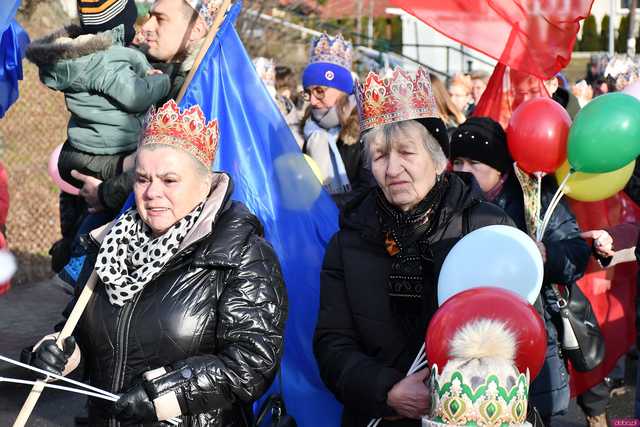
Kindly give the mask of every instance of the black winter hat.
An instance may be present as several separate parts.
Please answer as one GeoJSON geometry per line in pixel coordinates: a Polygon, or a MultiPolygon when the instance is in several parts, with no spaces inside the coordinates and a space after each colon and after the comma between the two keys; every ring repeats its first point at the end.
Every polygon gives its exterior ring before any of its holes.
{"type": "Polygon", "coordinates": [[[134,0],[78,0],[77,3],[78,12],[83,32],[87,34],[93,34],[105,31],[110,30],[120,25],[124,25],[125,31],[125,45],[130,44],[135,35],[135,24],[138,14],[136,5],[134,0]]]}
{"type": "Polygon", "coordinates": [[[427,117],[415,119],[426,128],[429,133],[435,138],[441,147],[445,155],[448,157],[450,152],[450,145],[448,133],[446,126],[443,121],[439,118],[435,117],[427,117]]]}
{"type": "Polygon", "coordinates": [[[509,153],[506,138],[506,134],[500,124],[493,120],[487,117],[471,117],[458,127],[451,137],[451,153],[450,158],[453,162],[456,158],[462,157],[481,162],[492,167],[502,173],[506,172],[511,169],[513,162],[509,153]]]}

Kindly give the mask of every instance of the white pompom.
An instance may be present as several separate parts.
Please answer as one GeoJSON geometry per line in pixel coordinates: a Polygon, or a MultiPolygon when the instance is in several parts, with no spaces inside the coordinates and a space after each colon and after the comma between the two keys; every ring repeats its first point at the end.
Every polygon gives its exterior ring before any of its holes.
{"type": "Polygon", "coordinates": [[[480,319],[469,323],[456,332],[450,344],[450,357],[460,359],[470,359],[491,358],[504,359],[514,361],[516,352],[516,338],[513,332],[508,329],[504,322],[490,319],[480,319]]]}
{"type": "Polygon", "coordinates": [[[16,271],[17,267],[15,259],[13,255],[9,251],[5,250],[0,250],[0,283],[8,281],[13,275],[16,271]]]}

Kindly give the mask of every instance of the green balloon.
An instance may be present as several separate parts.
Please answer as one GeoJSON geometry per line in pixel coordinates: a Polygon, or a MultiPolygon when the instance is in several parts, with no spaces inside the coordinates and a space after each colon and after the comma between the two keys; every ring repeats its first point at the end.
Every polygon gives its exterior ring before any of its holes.
{"type": "Polygon", "coordinates": [[[640,153],[640,102],[632,96],[622,93],[612,93],[597,97],[586,105],[577,115],[570,129],[568,140],[568,160],[573,169],[581,172],[594,173],[601,173],[610,172],[621,168],[636,158],[640,153]]]}

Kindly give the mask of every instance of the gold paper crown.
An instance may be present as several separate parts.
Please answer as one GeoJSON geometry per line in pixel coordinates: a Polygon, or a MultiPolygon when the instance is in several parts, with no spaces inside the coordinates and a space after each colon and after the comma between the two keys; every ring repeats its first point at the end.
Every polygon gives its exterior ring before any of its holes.
{"type": "Polygon", "coordinates": [[[311,48],[309,64],[321,62],[328,63],[333,63],[349,70],[351,69],[353,50],[352,44],[348,41],[345,41],[342,35],[338,34],[335,38],[331,38],[328,34],[324,33],[321,35],[313,39],[311,43],[311,48]]]}
{"type": "Polygon", "coordinates": [[[383,77],[370,71],[363,83],[358,82],[356,91],[360,122],[361,132],[381,125],[413,119],[428,118],[439,118],[438,111],[432,89],[428,71],[420,66],[414,76],[399,68],[394,69],[390,77],[383,77]]]}
{"type": "Polygon", "coordinates": [[[502,384],[500,376],[494,375],[489,375],[479,381],[477,377],[466,378],[462,371],[456,370],[448,375],[438,375],[438,367],[434,364],[430,379],[430,387],[432,391],[432,401],[431,412],[428,419],[435,424],[482,427],[512,427],[520,425],[525,425],[527,412],[529,380],[529,374],[528,369],[526,374],[518,373],[514,366],[514,372],[518,376],[502,376],[502,384]]]}
{"type": "Polygon", "coordinates": [[[213,22],[222,4],[222,0],[185,0],[198,14],[205,22],[210,29],[213,24],[213,22]]]}
{"type": "Polygon", "coordinates": [[[213,119],[207,123],[205,116],[198,105],[194,105],[181,112],[174,100],[170,100],[157,110],[153,106],[145,119],[145,126],[140,141],[140,146],[152,144],[159,144],[171,146],[181,149],[193,155],[209,169],[214,160],[219,138],[217,120],[213,119]]]}

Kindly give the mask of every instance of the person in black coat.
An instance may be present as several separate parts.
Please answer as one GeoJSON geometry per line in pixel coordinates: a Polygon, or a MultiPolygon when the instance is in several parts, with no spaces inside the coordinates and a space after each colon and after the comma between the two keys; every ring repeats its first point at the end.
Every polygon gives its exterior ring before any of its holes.
{"type": "MultiPolygon", "coordinates": [[[[487,225],[513,223],[501,209],[481,200],[481,194],[474,192],[470,174],[459,176],[445,171],[447,160],[443,150],[448,144],[447,129],[435,110],[417,109],[389,100],[387,108],[407,108],[383,116],[364,99],[370,77],[358,91],[364,149],[379,187],[349,202],[343,211],[339,230],[328,245],[321,273],[320,307],[314,340],[314,350],[322,379],[344,406],[342,426],[366,426],[372,418],[384,417],[380,426],[417,426],[430,405],[430,396],[424,382],[429,370],[425,369],[405,377],[424,339],[428,323],[437,308],[437,277],[446,256],[456,242],[467,233],[487,225]]],[[[387,85],[400,78],[410,78],[415,87],[428,87],[428,74],[421,68],[415,77],[397,69],[387,85]]],[[[415,91],[413,105],[435,105],[430,91],[415,91]]]]}
{"type": "MultiPolygon", "coordinates": [[[[570,398],[569,379],[560,351],[558,340],[558,331],[554,323],[559,320],[556,299],[549,284],[572,284],[584,275],[591,250],[580,236],[580,230],[573,214],[563,200],[555,209],[541,242],[536,242],[544,261],[544,279],[542,291],[536,305],[545,320],[548,336],[547,356],[541,372],[531,385],[529,396],[531,402],[545,419],[564,413],[568,408],[570,398]]],[[[451,139],[451,156],[454,171],[471,172],[476,178],[487,200],[505,210],[522,231],[527,232],[523,191],[513,169],[513,162],[508,152],[506,134],[498,123],[487,117],[473,117],[458,128],[451,139]]],[[[557,189],[553,175],[542,179],[541,202],[543,215],[557,189]]]]}
{"type": "Polygon", "coordinates": [[[136,161],[135,206],[124,213],[107,229],[94,232],[91,244],[97,252],[95,268],[98,283],[73,336],[67,339],[61,350],[51,336],[34,348],[32,364],[54,373],[71,372],[82,358],[90,384],[121,396],[115,404],[95,398],[89,398],[89,425],[166,425],[160,421],[180,416],[181,426],[252,426],[252,403],[266,391],[274,379],[283,349],[283,334],[287,311],[287,301],[278,259],[270,245],[263,239],[261,223],[240,203],[231,201],[232,185],[229,175],[210,172],[217,143],[217,126],[203,123],[204,116],[196,105],[183,114],[171,100],[153,116],[144,132],[136,161]]]}

